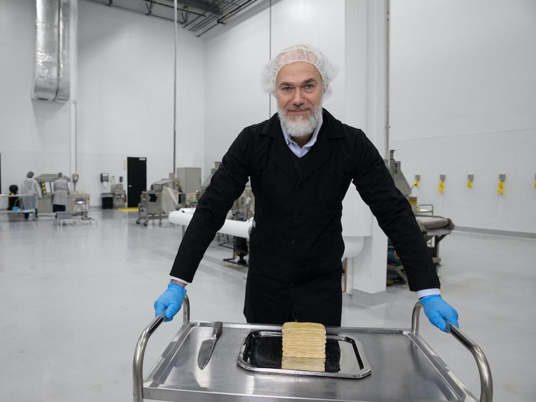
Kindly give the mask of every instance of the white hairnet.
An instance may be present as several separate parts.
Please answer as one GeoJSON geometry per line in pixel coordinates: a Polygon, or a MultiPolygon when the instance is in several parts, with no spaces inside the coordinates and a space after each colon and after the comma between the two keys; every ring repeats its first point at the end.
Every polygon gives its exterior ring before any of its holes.
{"type": "Polygon", "coordinates": [[[331,83],[339,70],[333,66],[321,51],[309,45],[303,44],[296,44],[283,50],[264,66],[261,78],[262,88],[264,91],[275,95],[276,83],[276,77],[281,68],[288,64],[299,62],[306,62],[315,66],[318,70],[322,78],[325,92],[324,96],[329,96],[331,92],[331,83]]]}

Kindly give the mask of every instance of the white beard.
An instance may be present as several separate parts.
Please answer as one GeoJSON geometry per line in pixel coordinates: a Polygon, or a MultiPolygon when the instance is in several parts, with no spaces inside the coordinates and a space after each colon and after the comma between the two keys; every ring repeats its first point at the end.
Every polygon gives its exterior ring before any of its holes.
{"type": "Polygon", "coordinates": [[[278,109],[278,114],[281,121],[285,129],[289,135],[293,138],[298,138],[307,136],[313,133],[318,125],[322,115],[322,108],[321,106],[307,118],[302,117],[304,116],[299,116],[294,120],[287,117],[284,110],[278,109]]]}

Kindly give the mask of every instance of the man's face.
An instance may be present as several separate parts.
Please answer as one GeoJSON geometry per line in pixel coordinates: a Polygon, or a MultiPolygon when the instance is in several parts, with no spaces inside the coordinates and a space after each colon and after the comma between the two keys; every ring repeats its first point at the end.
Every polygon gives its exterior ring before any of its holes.
{"type": "Polygon", "coordinates": [[[308,120],[322,105],[322,97],[324,93],[322,79],[320,74],[316,67],[309,63],[303,62],[297,62],[288,64],[281,68],[276,78],[276,96],[279,112],[284,114],[287,119],[295,122],[308,120]]]}

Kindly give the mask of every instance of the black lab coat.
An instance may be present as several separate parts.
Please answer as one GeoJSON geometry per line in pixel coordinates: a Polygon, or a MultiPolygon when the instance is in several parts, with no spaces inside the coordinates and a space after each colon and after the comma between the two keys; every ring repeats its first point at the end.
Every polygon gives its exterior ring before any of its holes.
{"type": "Polygon", "coordinates": [[[241,195],[249,178],[255,198],[255,222],[250,239],[249,275],[268,278],[266,282],[274,281],[296,287],[340,269],[344,246],[341,221],[343,200],[349,186],[352,182],[377,219],[380,226],[393,243],[404,265],[412,291],[430,288],[439,288],[440,284],[429,252],[409,204],[396,187],[379,153],[361,130],[344,125],[324,109],[322,128],[300,175],[296,169],[291,151],[285,141],[277,114],[267,121],[245,128],[230,147],[199,204],[179,248],[172,270],[171,275],[191,282],[204,253],[223,223],[234,201],[241,195]]]}

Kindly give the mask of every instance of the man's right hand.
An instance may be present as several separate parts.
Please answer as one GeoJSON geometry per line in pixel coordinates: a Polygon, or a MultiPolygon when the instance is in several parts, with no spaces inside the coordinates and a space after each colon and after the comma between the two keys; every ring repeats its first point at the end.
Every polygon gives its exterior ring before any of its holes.
{"type": "Polygon", "coordinates": [[[185,288],[182,286],[172,282],[168,286],[167,290],[156,300],[154,304],[155,312],[155,316],[157,316],[163,312],[164,312],[164,321],[171,321],[181,308],[184,298],[187,292],[185,288]]]}

